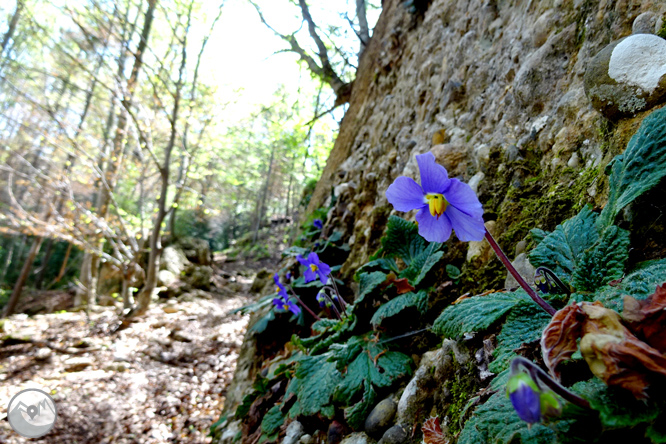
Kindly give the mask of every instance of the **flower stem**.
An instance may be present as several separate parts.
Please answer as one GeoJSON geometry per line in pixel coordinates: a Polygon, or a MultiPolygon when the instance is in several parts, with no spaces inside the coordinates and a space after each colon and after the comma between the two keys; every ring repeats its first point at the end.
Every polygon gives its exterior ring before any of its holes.
{"type": "Polygon", "coordinates": [[[342,320],[342,317],[334,302],[328,294],[325,294],[325,296],[330,303],[331,303],[331,307],[338,318],[340,320],[342,320]]]}
{"type": "Polygon", "coordinates": [[[585,409],[591,409],[589,402],[583,398],[565,388],[553,379],[545,372],[534,363],[522,357],[515,357],[511,363],[511,373],[513,374],[519,371],[519,366],[521,366],[529,372],[532,379],[536,381],[541,382],[550,388],[554,392],[567,401],[585,409]]]}
{"type": "Polygon", "coordinates": [[[292,286],[288,286],[289,289],[291,293],[302,307],[307,311],[317,320],[321,320],[321,318],[316,314],[305,304],[303,302],[296,294],[291,287],[292,286]]]}
{"type": "MultiPolygon", "coordinates": [[[[324,290],[329,290],[333,293],[337,295],[338,304],[340,305],[341,310],[341,314],[343,314],[345,318],[347,315],[346,311],[341,302],[340,303],[341,298],[337,291],[332,287],[328,285],[326,285],[321,289],[324,290]]],[[[334,302],[326,292],[326,297],[330,299],[332,304],[334,302]]]]}
{"type": "Polygon", "coordinates": [[[335,293],[337,294],[339,301],[340,304],[343,311],[346,311],[346,308],[347,304],[342,297],[342,296],[339,291],[335,282],[335,280],[332,275],[332,274],[329,273],[329,277],[333,285],[335,293]]]}
{"type": "Polygon", "coordinates": [[[525,290],[535,303],[552,316],[556,313],[555,309],[537,294],[535,290],[531,288],[518,272],[507,257],[490,233],[486,229],[485,237],[495,252],[498,257],[507,269],[523,289],[525,290]]]}

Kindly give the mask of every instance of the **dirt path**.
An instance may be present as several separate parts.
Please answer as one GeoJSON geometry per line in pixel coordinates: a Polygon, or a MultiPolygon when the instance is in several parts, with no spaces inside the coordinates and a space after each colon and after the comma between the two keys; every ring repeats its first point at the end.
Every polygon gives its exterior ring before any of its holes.
{"type": "Polygon", "coordinates": [[[0,342],[0,441],[9,444],[29,442],[12,431],[6,419],[6,408],[12,396],[25,388],[40,388],[51,393],[57,405],[58,416],[54,429],[44,437],[30,442],[47,443],[209,443],[208,428],[217,420],[224,400],[226,387],[232,378],[248,317],[228,312],[250,302],[246,292],[251,280],[241,278],[240,282],[243,292],[227,297],[202,298],[154,303],[148,314],[125,330],[113,333],[118,317],[114,308],[99,307],[88,320],[85,314],[68,312],[33,316],[19,315],[11,317],[5,324],[0,334],[5,340],[0,342]]]}

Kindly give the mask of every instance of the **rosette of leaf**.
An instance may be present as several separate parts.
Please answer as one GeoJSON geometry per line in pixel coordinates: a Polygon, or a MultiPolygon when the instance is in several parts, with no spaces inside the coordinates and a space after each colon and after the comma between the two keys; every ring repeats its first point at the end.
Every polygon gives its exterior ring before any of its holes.
{"type": "Polygon", "coordinates": [[[433,268],[439,263],[443,256],[442,243],[428,243],[419,235],[417,225],[395,216],[390,216],[385,234],[381,239],[381,247],[371,260],[357,271],[356,276],[359,281],[359,292],[355,302],[355,312],[372,312],[370,321],[375,329],[386,320],[415,309],[422,315],[428,310],[428,291],[424,289],[418,290],[426,282],[426,278],[433,268]],[[375,311],[374,306],[377,301],[384,303],[375,311]],[[384,297],[389,294],[396,294],[387,302],[384,297]]]}

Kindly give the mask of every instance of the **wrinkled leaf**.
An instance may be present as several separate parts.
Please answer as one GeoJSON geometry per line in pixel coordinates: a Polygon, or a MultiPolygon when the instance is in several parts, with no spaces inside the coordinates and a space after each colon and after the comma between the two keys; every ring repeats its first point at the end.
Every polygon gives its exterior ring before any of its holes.
{"type": "Polygon", "coordinates": [[[261,423],[261,428],[262,432],[268,435],[271,435],[278,431],[280,427],[284,422],[284,415],[280,409],[281,405],[274,405],[264,416],[261,423]]]}
{"type": "Polygon", "coordinates": [[[370,273],[362,273],[359,277],[359,294],[355,301],[355,304],[358,304],[363,301],[366,296],[371,293],[383,283],[384,283],[387,277],[385,273],[378,271],[370,273]]]}
{"type": "Polygon", "coordinates": [[[308,416],[316,414],[330,404],[332,396],[338,383],[342,380],[342,376],[336,368],[336,363],[326,361],[329,355],[320,355],[318,356],[306,356],[298,363],[294,377],[291,380],[286,390],[285,399],[292,393],[296,395],[297,400],[291,408],[288,414],[292,417],[296,417],[302,415],[308,416]]]}
{"type": "Polygon", "coordinates": [[[360,400],[351,406],[344,409],[344,415],[347,422],[353,429],[359,429],[364,423],[366,418],[374,406],[377,395],[371,384],[366,379],[363,383],[363,394],[360,400]]]}
{"type": "Polygon", "coordinates": [[[416,307],[423,315],[427,310],[428,298],[428,294],[424,289],[416,293],[411,292],[395,297],[378,308],[371,320],[374,329],[385,319],[399,314],[408,307],[416,307]]]}
{"type": "Polygon", "coordinates": [[[529,255],[530,262],[536,267],[542,266],[551,269],[564,283],[570,283],[572,274],[576,268],[577,260],[581,258],[587,249],[593,246],[599,238],[595,224],[596,216],[587,205],[574,217],[557,226],[555,230],[546,236],[529,255]]]}
{"type": "Polygon", "coordinates": [[[513,406],[502,389],[489,398],[486,403],[476,408],[472,416],[466,423],[458,439],[456,444],[503,444],[512,443],[535,444],[555,444],[559,442],[555,432],[551,429],[539,423],[534,424],[530,427],[527,423],[521,420],[515,412],[513,406]]]}
{"type": "Polygon", "coordinates": [[[582,335],[583,324],[587,317],[579,305],[574,304],[565,307],[557,312],[552,318],[550,322],[543,332],[541,339],[542,354],[544,362],[550,373],[552,375],[559,380],[560,374],[557,368],[560,363],[569,359],[578,350],[577,341],[582,335]]]}
{"type": "Polygon", "coordinates": [[[443,335],[447,337],[456,337],[469,332],[486,330],[490,325],[502,318],[519,303],[528,299],[523,290],[510,293],[495,293],[483,296],[476,296],[462,300],[460,303],[447,307],[436,320],[432,329],[436,334],[443,335]]]}
{"type": "Polygon", "coordinates": [[[666,353],[666,285],[658,286],[654,294],[653,294],[646,299],[639,301],[629,295],[625,296],[624,305],[623,318],[628,322],[632,332],[648,344],[662,353],[666,353]]]}
{"type": "Polygon", "coordinates": [[[598,226],[602,229],[613,224],[616,217],[622,209],[646,191],[657,185],[666,174],[666,107],[653,112],[643,120],[637,132],[630,140],[624,153],[616,157],[612,165],[612,170],[609,181],[610,185],[608,202],[601,213],[597,222],[598,226]]]}
{"type": "Polygon", "coordinates": [[[594,291],[611,281],[622,277],[628,256],[630,239],[628,231],[611,225],[603,233],[597,242],[578,259],[572,278],[572,285],[579,291],[594,291]]]}
{"type": "Polygon", "coordinates": [[[651,373],[666,376],[666,357],[653,348],[638,339],[621,324],[619,315],[615,312],[605,308],[600,303],[590,304],[584,303],[580,306],[587,316],[587,320],[583,325],[583,336],[580,342],[580,351],[593,374],[609,385],[617,385],[629,391],[638,398],[646,397],[645,389],[649,386],[648,376],[651,373]]]}
{"type": "Polygon", "coordinates": [[[408,267],[400,273],[400,277],[407,278],[412,284],[416,286],[424,279],[427,274],[441,259],[444,253],[440,251],[436,251],[441,247],[441,244],[435,243],[431,243],[425,250],[413,259],[409,267],[408,267]]]}
{"type": "Polygon", "coordinates": [[[634,427],[642,423],[653,421],[658,414],[658,410],[651,401],[646,402],[635,399],[627,392],[611,387],[607,387],[603,383],[596,379],[577,383],[573,385],[572,390],[582,396],[590,402],[591,407],[598,411],[601,422],[606,429],[618,429],[628,427],[634,427]]]}
{"type": "Polygon", "coordinates": [[[381,239],[382,249],[372,258],[384,257],[388,258],[399,257],[404,261],[407,266],[411,265],[412,260],[425,250],[429,243],[418,234],[418,226],[413,222],[407,221],[397,216],[393,215],[389,217],[385,234],[381,239]]]}
{"type": "Polygon", "coordinates": [[[487,369],[494,373],[499,373],[508,368],[513,357],[517,356],[514,350],[518,348],[524,343],[538,341],[541,337],[541,333],[551,318],[550,316],[534,303],[525,301],[517,305],[508,315],[497,338],[497,346],[493,353],[494,358],[487,369]]]}
{"type": "Polygon", "coordinates": [[[449,441],[444,434],[441,428],[440,424],[439,417],[435,416],[427,419],[422,426],[423,438],[423,442],[426,444],[448,444],[449,441]]]}
{"type": "Polygon", "coordinates": [[[619,284],[613,285],[608,285],[595,294],[595,299],[603,303],[605,307],[621,311],[623,299],[625,295],[631,295],[638,300],[643,299],[654,292],[656,286],[662,284],[666,279],[666,259],[645,262],[640,264],[626,275],[619,284]]]}

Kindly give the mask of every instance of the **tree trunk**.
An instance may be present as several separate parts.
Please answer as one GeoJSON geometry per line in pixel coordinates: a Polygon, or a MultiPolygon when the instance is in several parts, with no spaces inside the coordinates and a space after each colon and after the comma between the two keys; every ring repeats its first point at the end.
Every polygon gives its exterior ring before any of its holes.
{"type": "Polygon", "coordinates": [[[0,283],[4,282],[5,277],[10,265],[12,261],[12,257],[14,253],[16,246],[16,238],[12,237],[7,255],[6,254],[2,270],[0,273],[0,283]]]}
{"type": "Polygon", "coordinates": [[[23,288],[27,280],[30,270],[35,258],[38,253],[44,237],[36,237],[33,243],[16,282],[9,300],[4,310],[3,314],[4,318],[13,314],[20,297],[23,288]]]}
{"type": "Polygon", "coordinates": [[[258,233],[260,229],[262,220],[263,220],[265,213],[265,208],[272,171],[274,158],[276,147],[277,146],[273,145],[267,171],[265,184],[264,185],[260,199],[257,203],[257,208],[254,234],[253,239],[254,242],[257,242],[258,238],[258,233]]]}
{"type": "Polygon", "coordinates": [[[18,0],[17,3],[16,9],[10,21],[8,29],[3,38],[2,45],[0,49],[0,59],[4,54],[4,52],[16,29],[24,4],[24,0],[18,0]]]}
{"type": "Polygon", "coordinates": [[[47,244],[42,262],[42,266],[35,280],[35,288],[41,290],[42,288],[44,278],[46,274],[48,268],[48,264],[51,256],[54,242],[53,239],[48,239],[47,244]]]}
{"type": "MultiPolygon", "coordinates": [[[[148,0],[148,8],[146,12],[140,40],[136,52],[134,64],[129,78],[127,82],[127,94],[122,100],[125,105],[121,110],[118,121],[111,154],[104,173],[106,184],[101,183],[96,205],[99,218],[106,218],[111,197],[119,169],[122,163],[122,157],[126,140],[127,124],[128,120],[126,108],[130,106],[143,63],[143,56],[146,50],[148,40],[151,30],[157,0],[148,0]]],[[[87,252],[84,256],[80,279],[86,289],[85,300],[90,305],[96,301],[97,267],[100,259],[91,252],[87,252]]],[[[119,71],[121,75],[124,69],[124,57],[120,56],[119,71]]]]}

